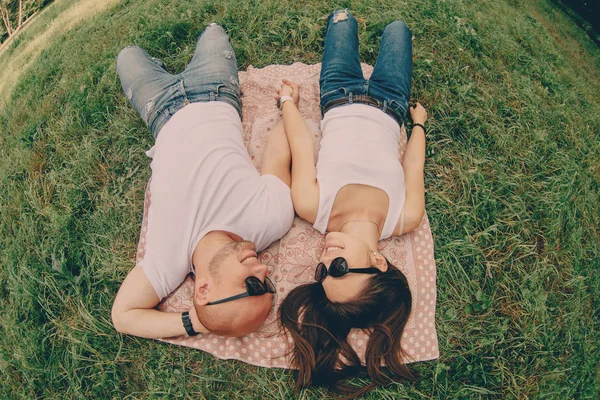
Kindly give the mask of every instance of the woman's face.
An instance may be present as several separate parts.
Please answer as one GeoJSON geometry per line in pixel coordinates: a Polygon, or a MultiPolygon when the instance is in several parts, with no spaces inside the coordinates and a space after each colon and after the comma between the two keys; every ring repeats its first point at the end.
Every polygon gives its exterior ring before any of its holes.
{"type": "MultiPolygon", "coordinates": [[[[335,258],[342,257],[346,260],[349,268],[364,268],[375,267],[379,269],[383,272],[387,271],[387,264],[384,257],[379,254],[373,254],[366,242],[354,236],[339,232],[332,232],[326,235],[325,248],[319,260],[329,269],[331,263],[335,258]]],[[[365,287],[372,274],[358,273],[349,273],[345,275],[337,278],[326,276],[322,282],[325,293],[330,301],[336,303],[341,303],[354,300],[365,287]]]]}

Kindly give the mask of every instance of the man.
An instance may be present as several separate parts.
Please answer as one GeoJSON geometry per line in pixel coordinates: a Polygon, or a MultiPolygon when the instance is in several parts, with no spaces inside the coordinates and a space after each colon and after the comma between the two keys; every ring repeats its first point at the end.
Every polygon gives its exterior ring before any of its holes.
{"type": "Polygon", "coordinates": [[[256,253],[284,235],[292,225],[294,214],[290,192],[290,151],[282,125],[278,125],[269,138],[264,151],[260,176],[251,162],[244,146],[241,119],[241,102],[236,59],[227,35],[221,26],[213,23],[206,28],[198,40],[193,59],[182,74],[172,75],[166,72],[162,63],[137,47],[127,47],[117,56],[117,70],[124,92],[151,131],[156,141],[148,155],[153,159],[151,163],[150,202],[147,217],[148,226],[144,237],[146,250],[143,258],[127,276],[116,297],[112,311],[113,324],[119,332],[152,338],[160,338],[209,332],[229,336],[240,336],[250,333],[263,323],[269,313],[275,288],[266,276],[267,267],[258,260],[256,253]],[[165,313],[154,309],[160,301],[179,286],[189,272],[195,272],[194,305],[187,313],[165,313]]]}

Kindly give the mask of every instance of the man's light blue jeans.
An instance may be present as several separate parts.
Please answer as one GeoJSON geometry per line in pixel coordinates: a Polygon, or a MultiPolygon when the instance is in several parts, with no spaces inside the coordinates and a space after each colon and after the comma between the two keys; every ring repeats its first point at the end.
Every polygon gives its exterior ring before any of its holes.
{"type": "Polygon", "coordinates": [[[155,139],[168,119],[187,104],[195,102],[222,101],[232,105],[238,112],[241,119],[242,108],[236,59],[227,34],[221,26],[211,23],[201,34],[198,40],[193,58],[187,67],[181,74],[173,75],[167,72],[163,63],[159,59],[151,57],[141,48],[134,46],[123,48],[117,58],[117,72],[120,78],[123,90],[131,103],[148,127],[155,139]]]}

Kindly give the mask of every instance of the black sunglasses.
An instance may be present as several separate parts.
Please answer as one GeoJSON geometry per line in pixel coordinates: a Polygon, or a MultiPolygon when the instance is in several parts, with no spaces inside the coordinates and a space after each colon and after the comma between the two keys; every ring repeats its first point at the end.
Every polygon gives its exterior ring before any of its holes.
{"type": "Polygon", "coordinates": [[[272,281],[267,277],[265,277],[265,281],[264,283],[258,278],[254,276],[249,276],[245,281],[247,292],[237,295],[223,299],[207,303],[207,305],[213,305],[220,304],[231,301],[251,296],[259,296],[264,294],[268,292],[273,294],[276,293],[276,288],[272,281]]]}
{"type": "Polygon", "coordinates": [[[360,273],[371,274],[380,273],[381,271],[375,267],[363,268],[349,268],[346,260],[342,257],[336,257],[331,263],[328,270],[323,262],[317,265],[315,272],[315,280],[319,282],[323,281],[323,279],[329,275],[335,278],[343,276],[349,273],[360,273]]]}

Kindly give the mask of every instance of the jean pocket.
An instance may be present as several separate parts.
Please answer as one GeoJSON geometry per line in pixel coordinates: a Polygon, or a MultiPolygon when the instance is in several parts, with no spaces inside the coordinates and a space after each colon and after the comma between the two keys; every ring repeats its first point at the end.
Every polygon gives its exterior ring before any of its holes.
{"type": "Polygon", "coordinates": [[[398,115],[403,118],[406,114],[408,107],[408,102],[400,102],[395,100],[391,100],[389,103],[388,108],[398,115]]]}
{"type": "Polygon", "coordinates": [[[328,91],[320,94],[320,98],[323,99],[326,97],[336,95],[334,94],[342,95],[339,97],[347,97],[349,92],[347,88],[341,87],[340,88],[333,90],[328,91]]]}
{"type": "Polygon", "coordinates": [[[228,85],[224,84],[221,84],[216,87],[215,94],[219,96],[222,95],[227,95],[239,98],[240,94],[240,92],[239,87],[233,84],[228,85]]]}

